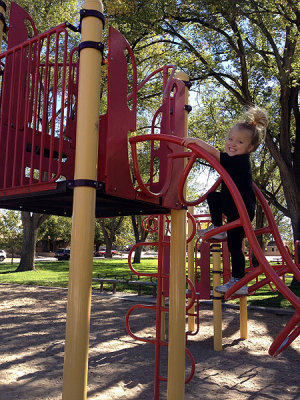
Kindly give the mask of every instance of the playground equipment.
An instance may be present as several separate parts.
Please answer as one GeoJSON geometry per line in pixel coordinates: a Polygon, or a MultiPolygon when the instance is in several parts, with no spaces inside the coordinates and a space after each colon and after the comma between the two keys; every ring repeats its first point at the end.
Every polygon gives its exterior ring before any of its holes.
{"type": "MultiPolygon", "coordinates": [[[[180,209],[180,204],[175,191],[163,189],[165,196],[144,199],[143,192],[133,185],[127,149],[128,145],[128,133],[136,130],[137,91],[141,89],[152,76],[162,72],[164,83],[163,103],[157,113],[161,115],[161,131],[183,137],[182,121],[184,113],[184,83],[174,77],[175,66],[166,66],[156,71],[138,86],[135,60],[131,49],[124,37],[112,27],[109,30],[107,112],[96,119],[99,126],[98,167],[97,177],[93,180],[75,181],[74,176],[75,150],[78,145],[78,139],[75,134],[78,114],[79,59],[77,50],[83,55],[85,46],[69,50],[68,39],[68,26],[67,22],[38,36],[31,17],[16,4],[12,3],[11,18],[7,50],[0,57],[3,64],[7,65],[2,76],[1,99],[1,146],[6,148],[5,157],[1,157],[1,170],[4,171],[0,183],[0,206],[6,208],[72,216],[73,188],[83,184],[96,189],[96,217],[107,216],[160,213],[170,211],[170,207],[180,209]],[[132,68],[132,93],[128,93],[129,80],[126,51],[130,57],[132,68]],[[27,39],[26,19],[30,21],[36,35],[31,39],[27,39]]],[[[150,171],[149,182],[150,190],[160,187],[166,181],[165,176],[167,157],[171,150],[166,145],[158,149],[151,148],[151,158],[160,162],[159,177],[154,181],[154,170],[150,171]]],[[[170,177],[175,188],[178,182],[182,159],[175,164],[170,177]]],[[[81,13],[82,26],[85,21],[84,14],[81,13]]],[[[88,78],[84,77],[84,84],[88,85],[88,78]]],[[[99,48],[95,55],[99,60],[99,48]]],[[[89,111],[85,106],[84,115],[89,111]]]]}
{"type": "MultiPolygon", "coordinates": [[[[268,226],[254,231],[252,227],[246,210],[240,195],[231,179],[224,169],[219,165],[217,161],[202,149],[194,145],[190,146],[191,153],[182,152],[169,156],[175,158],[180,157],[189,159],[181,177],[178,192],[182,204],[189,206],[193,206],[200,203],[206,199],[207,195],[211,190],[215,190],[221,182],[220,178],[207,193],[199,199],[193,202],[187,201],[184,197],[184,189],[187,177],[197,157],[204,159],[212,165],[219,173],[221,177],[229,188],[234,199],[240,216],[238,220],[224,225],[206,234],[203,238],[204,244],[206,241],[217,242],[209,238],[220,232],[240,226],[243,226],[247,238],[251,248],[258,262],[258,266],[250,270],[243,279],[236,284],[225,294],[225,298],[231,297],[234,292],[243,285],[248,283],[263,273],[266,278],[249,286],[249,293],[255,292],[258,288],[263,286],[272,282],[276,287],[291,303],[296,309],[295,314],[287,325],[276,338],[269,350],[270,355],[277,355],[287,347],[300,333],[299,318],[299,312],[300,300],[285,284],[281,278],[287,273],[292,274],[299,280],[300,275],[298,267],[294,264],[290,256],[282,242],[270,208],[258,188],[255,186],[256,196],[262,207],[266,216],[268,222],[268,226]],[[282,258],[282,264],[275,268],[268,263],[255,237],[265,233],[271,233],[273,236],[282,258]]],[[[220,304],[221,296],[214,294],[215,322],[215,350],[221,350],[221,329],[220,304]]],[[[247,312],[246,299],[244,296],[240,303],[240,314],[241,338],[247,338],[247,312]]],[[[213,271],[217,277],[219,273],[218,268],[220,264],[220,251],[217,247],[213,253],[214,262],[213,271]]],[[[135,151],[134,143],[139,141],[148,140],[158,140],[154,135],[144,135],[130,139],[133,146],[133,155],[135,151]]],[[[229,265],[228,251],[225,246],[224,251],[225,281],[229,279],[228,269],[229,265]]],[[[159,140],[173,142],[178,142],[178,138],[163,136],[159,140]]],[[[195,300],[197,296],[195,288],[192,288],[193,297],[195,300]]],[[[214,286],[219,284],[219,279],[214,278],[215,281],[214,286]]],[[[144,194],[153,195],[146,188],[144,194]]],[[[138,169],[134,172],[138,175],[138,169]]],[[[160,307],[159,301],[156,307],[160,307]]],[[[205,279],[205,272],[202,277],[205,279]]],[[[192,287],[192,282],[188,283],[192,287]]],[[[163,312],[167,312],[164,307],[163,312]]]]}
{"type": "MultiPolygon", "coordinates": [[[[75,28],[66,22],[39,35],[32,19],[22,8],[12,2],[11,7],[7,49],[0,55],[2,72],[0,76],[1,84],[0,143],[2,154],[0,161],[0,206],[4,208],[51,214],[73,216],[66,336],[63,394],[63,400],[86,399],[86,393],[91,291],[94,217],[140,214],[159,214],[159,267],[157,273],[149,275],[157,278],[157,304],[148,308],[156,312],[155,363],[155,399],[159,399],[159,381],[167,379],[160,376],[160,347],[167,345],[164,335],[164,317],[169,311],[169,329],[168,400],[184,399],[185,352],[191,361],[191,371],[186,381],[192,379],[194,367],[192,356],[185,349],[185,314],[197,319],[197,298],[210,296],[208,262],[209,258],[209,246],[206,242],[215,233],[242,226],[259,265],[225,294],[227,299],[237,289],[263,273],[267,277],[249,287],[250,293],[265,284],[274,284],[296,309],[294,316],[277,337],[270,349],[270,354],[277,355],[300,334],[300,301],[285,285],[281,277],[289,271],[300,281],[300,273],[281,241],[274,219],[265,200],[256,187],[256,194],[267,216],[268,227],[253,232],[242,198],[228,174],[213,157],[197,146],[190,145],[188,151],[180,145],[187,130],[187,115],[190,108],[187,104],[188,78],[185,74],[175,74],[176,66],[168,65],[155,71],[138,85],[134,55],[126,39],[113,28],[109,29],[107,92],[107,108],[105,114],[99,116],[102,52],[103,7],[99,0],[86,0],[80,14],[80,28],[75,28]],[[186,209],[182,206],[193,206],[205,200],[207,194],[193,203],[185,199],[185,185],[188,174],[197,158],[205,159],[220,175],[230,190],[240,215],[240,219],[208,233],[200,247],[202,255],[199,265],[203,273],[200,281],[185,278],[186,236],[186,209]],[[150,134],[134,136],[136,126],[137,92],[156,74],[162,74],[162,103],[154,115],[150,134]],[[267,262],[256,240],[256,235],[271,232],[284,261],[282,267],[275,269],[267,262]],[[139,165],[138,145],[149,145],[150,160],[148,178],[143,180],[139,165]],[[81,42],[77,48],[69,49],[69,29],[81,32],[81,42]],[[171,213],[171,237],[165,234],[165,214],[171,213]],[[186,281],[189,287],[188,302],[186,306],[186,281]],[[130,135],[131,157],[128,156],[128,139],[130,135]],[[169,297],[169,309],[165,304],[165,297],[169,297]],[[28,29],[34,33],[30,39],[28,29]]],[[[218,276],[219,252],[215,252],[214,270],[218,276]]],[[[228,253],[224,243],[223,258],[229,272],[228,253]]],[[[193,239],[196,230],[193,222],[189,240],[193,239]]],[[[127,327],[130,332],[129,316],[136,307],[129,312],[126,320],[127,327]]],[[[0,6],[4,15],[5,5],[1,0],[0,6]]],[[[0,28],[4,29],[3,17],[0,21],[0,28]]],[[[210,189],[215,191],[220,180],[210,189]]],[[[220,297],[215,300],[220,307],[220,297]]]]}

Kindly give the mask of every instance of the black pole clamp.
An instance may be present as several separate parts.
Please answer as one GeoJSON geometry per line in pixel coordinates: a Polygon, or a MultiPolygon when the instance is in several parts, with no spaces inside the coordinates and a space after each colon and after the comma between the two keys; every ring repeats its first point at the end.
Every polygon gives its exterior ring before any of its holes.
{"type": "Polygon", "coordinates": [[[95,17],[101,20],[103,24],[103,29],[105,25],[105,19],[104,15],[100,11],[88,9],[81,9],[80,12],[80,24],[79,26],[81,31],[81,25],[82,19],[86,17],[91,16],[95,17]]]}
{"type": "Polygon", "coordinates": [[[190,105],[185,105],[184,108],[189,114],[192,110],[192,106],[190,105]]]}
{"type": "Polygon", "coordinates": [[[103,57],[104,45],[102,42],[88,41],[84,41],[79,44],[79,49],[78,51],[80,56],[80,51],[83,49],[88,48],[92,48],[96,49],[100,51],[103,57]]]}
{"type": "Polygon", "coordinates": [[[105,185],[101,182],[88,179],[78,179],[74,180],[68,180],[67,182],[67,186],[69,189],[73,189],[76,187],[83,186],[88,187],[92,187],[96,189],[102,189],[104,186],[105,185]]]}
{"type": "Polygon", "coordinates": [[[217,270],[212,270],[212,273],[215,274],[220,274],[220,275],[224,272],[217,270]]]}
{"type": "Polygon", "coordinates": [[[65,23],[66,28],[67,28],[75,32],[80,32],[80,28],[78,25],[77,27],[73,25],[67,21],[65,23]]]}

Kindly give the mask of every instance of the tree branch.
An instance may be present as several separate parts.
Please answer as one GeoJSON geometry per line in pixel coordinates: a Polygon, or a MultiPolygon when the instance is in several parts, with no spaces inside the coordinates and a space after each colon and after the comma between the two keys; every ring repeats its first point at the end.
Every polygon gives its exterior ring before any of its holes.
{"type": "Polygon", "coordinates": [[[223,86],[234,95],[241,104],[246,104],[247,102],[245,98],[236,90],[231,86],[223,79],[221,78],[220,74],[215,71],[211,68],[206,60],[196,49],[189,41],[178,32],[174,30],[172,26],[167,23],[169,27],[169,29],[163,28],[164,32],[177,36],[196,56],[202,63],[207,69],[212,76],[223,86]]]}

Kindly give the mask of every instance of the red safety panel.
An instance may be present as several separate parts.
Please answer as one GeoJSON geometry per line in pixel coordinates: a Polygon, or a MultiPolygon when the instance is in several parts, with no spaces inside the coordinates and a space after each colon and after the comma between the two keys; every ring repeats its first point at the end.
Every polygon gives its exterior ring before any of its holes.
{"type": "Polygon", "coordinates": [[[98,180],[105,182],[105,192],[108,194],[129,199],[135,199],[135,194],[130,173],[128,153],[128,133],[136,130],[136,99],[137,81],[135,60],[131,49],[125,38],[115,28],[109,27],[109,34],[108,71],[108,89],[107,114],[100,117],[99,155],[98,180]],[[126,52],[130,57],[133,74],[133,80],[129,82],[126,52]],[[132,100],[128,101],[128,87],[132,87],[133,93],[132,100]]]}
{"type": "MultiPolygon", "coordinates": [[[[184,138],[185,128],[185,84],[180,80],[174,78],[172,88],[173,86],[174,95],[171,100],[171,105],[170,126],[171,134],[180,138],[184,138]]],[[[182,207],[178,197],[178,188],[180,177],[184,168],[184,159],[180,158],[172,159],[170,179],[170,183],[166,194],[163,199],[163,207],[177,208],[182,207]]],[[[163,143],[170,151],[174,153],[182,151],[182,148],[179,146],[163,143]]],[[[167,171],[162,178],[167,180],[167,171]]]]}
{"type": "Polygon", "coordinates": [[[9,29],[8,42],[8,49],[9,49],[28,40],[29,36],[28,29],[26,23],[28,20],[30,23],[35,37],[38,33],[36,28],[34,22],[31,17],[24,9],[14,2],[11,2],[10,11],[9,29]]]}

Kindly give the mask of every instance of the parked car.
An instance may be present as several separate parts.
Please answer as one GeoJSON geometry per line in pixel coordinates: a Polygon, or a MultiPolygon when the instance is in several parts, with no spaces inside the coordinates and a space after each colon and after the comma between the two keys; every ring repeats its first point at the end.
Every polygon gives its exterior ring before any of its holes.
{"type": "Polygon", "coordinates": [[[70,249],[60,248],[62,249],[58,249],[55,253],[55,257],[59,260],[69,260],[70,258],[70,249]]]}
{"type": "Polygon", "coordinates": [[[0,250],[0,262],[4,261],[6,258],[6,252],[4,250],[0,250]]]}
{"type": "MultiPolygon", "coordinates": [[[[98,249],[100,250],[95,250],[94,253],[94,257],[104,257],[105,255],[106,250],[104,249],[98,249]]],[[[112,256],[117,254],[117,251],[115,250],[111,250],[111,254],[112,256]]]]}

